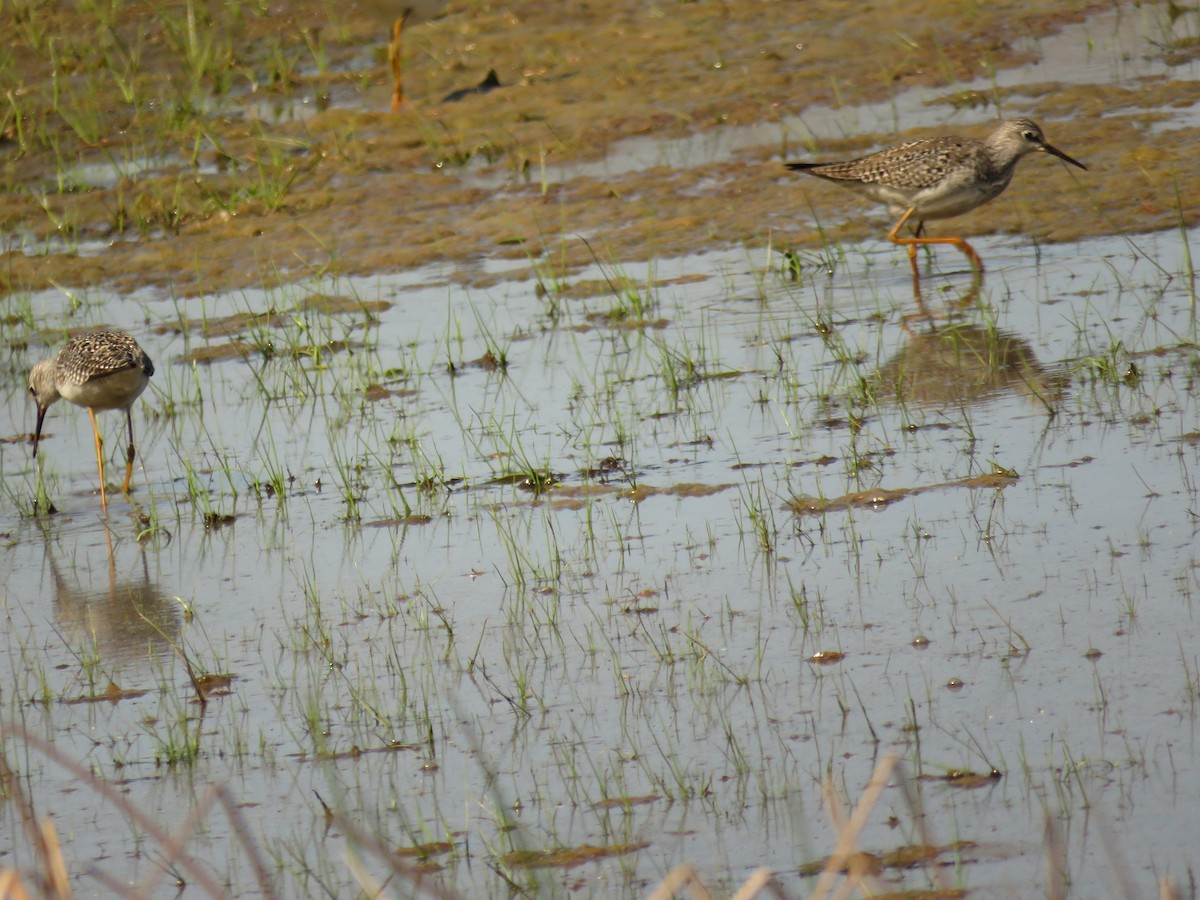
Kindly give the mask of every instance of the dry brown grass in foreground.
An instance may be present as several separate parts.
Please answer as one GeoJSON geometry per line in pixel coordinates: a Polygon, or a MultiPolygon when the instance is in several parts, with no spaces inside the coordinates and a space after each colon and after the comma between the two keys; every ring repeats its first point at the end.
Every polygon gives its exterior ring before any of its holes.
{"type": "MultiPolygon", "coordinates": [[[[175,832],[168,831],[105,782],[37,736],[16,725],[0,724],[0,742],[16,739],[62,767],[118,807],[130,823],[143,830],[156,842],[163,858],[161,864],[131,889],[94,864],[87,873],[119,896],[132,900],[151,897],[163,876],[172,869],[186,874],[205,896],[224,899],[231,896],[187,850],[187,842],[215,806],[224,812],[255,873],[257,891],[266,899],[280,896],[234,800],[224,785],[211,786],[175,832]]],[[[901,790],[924,847],[935,847],[910,776],[898,756],[888,756],[880,761],[853,811],[847,814],[828,779],[824,791],[828,812],[839,839],[805,900],[862,896],[929,900],[966,897],[967,891],[952,884],[936,854],[927,855],[924,868],[934,888],[894,893],[878,881],[875,855],[856,849],[857,841],[884,790],[891,783],[901,790]]],[[[0,783],[19,809],[29,842],[37,850],[37,871],[21,872],[14,868],[0,868],[0,900],[70,900],[72,895],[67,863],[50,816],[39,817],[4,755],[0,752],[0,783]]],[[[456,896],[372,835],[326,807],[327,824],[339,828],[354,844],[390,869],[390,878],[400,879],[412,891],[442,900],[456,900],[456,896]]],[[[1052,900],[1064,900],[1068,895],[1066,848],[1055,820],[1047,816],[1044,843],[1045,895],[1052,900]]],[[[692,866],[681,863],[648,896],[649,900],[666,900],[684,895],[692,900],[712,900],[718,895],[706,886],[692,866]]],[[[754,871],[730,896],[732,900],[766,897],[793,900],[769,868],[754,871]]],[[[1103,834],[1113,876],[1112,896],[1125,900],[1137,900],[1137,891],[1110,827],[1103,834]]],[[[387,897],[387,883],[378,883],[354,851],[346,850],[345,863],[367,898],[387,897]]],[[[1183,894],[1170,878],[1159,882],[1158,900],[1183,900],[1183,894]]]]}

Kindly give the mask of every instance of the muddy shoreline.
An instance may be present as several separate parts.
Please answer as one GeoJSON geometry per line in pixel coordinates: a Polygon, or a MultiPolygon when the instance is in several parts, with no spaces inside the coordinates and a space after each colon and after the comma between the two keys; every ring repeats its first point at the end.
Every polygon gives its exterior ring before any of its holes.
{"type": "MultiPolygon", "coordinates": [[[[774,165],[786,155],[829,154],[868,148],[895,135],[871,132],[812,142],[797,127],[811,105],[852,106],[1033,61],[1029,40],[1077,23],[1107,4],[1020,4],[985,4],[964,12],[954,4],[936,5],[914,23],[905,4],[785,3],[569,4],[557,18],[546,3],[453,3],[446,17],[410,30],[406,54],[412,110],[390,115],[378,23],[363,19],[333,19],[316,3],[244,17],[228,41],[231,75],[226,92],[210,96],[210,113],[154,118],[185,97],[186,61],[153,26],[136,24],[137,6],[110,28],[129,44],[140,32],[149,48],[133,81],[143,92],[132,106],[89,68],[102,62],[81,47],[76,71],[58,79],[32,47],[21,54],[24,108],[55,151],[13,139],[17,125],[9,121],[1,213],[10,248],[0,260],[9,292],[104,284],[122,293],[153,285],[181,296],[282,283],[320,273],[363,274],[444,262],[463,266],[458,278],[480,285],[492,280],[474,266],[483,259],[546,260],[566,271],[591,262],[597,246],[610,259],[642,260],[739,245],[819,247],[814,209],[835,239],[860,240],[880,231],[870,206],[819,185],[799,185],[774,165]],[[715,162],[665,166],[640,164],[611,176],[571,177],[570,166],[621,153],[622,141],[695,139],[761,123],[776,123],[778,137],[715,162]],[[437,99],[476,80],[495,68],[504,87],[447,105],[437,99]],[[84,142],[63,109],[92,106],[96,141],[84,142]],[[307,58],[282,77],[269,78],[271,60],[307,58]],[[324,48],[323,71],[312,65],[314,40],[324,48]]],[[[961,220],[963,234],[1029,230],[1040,240],[1072,240],[1089,234],[1149,231],[1173,224],[1175,190],[1195,192],[1200,173],[1181,164],[1197,141],[1196,128],[1178,128],[1145,140],[1154,107],[1181,95],[1179,86],[1162,80],[1115,96],[1052,82],[986,97],[949,88],[928,119],[955,119],[954,129],[983,134],[998,98],[1006,111],[1047,117],[1050,139],[1087,162],[1094,176],[1077,188],[1052,166],[1026,165],[1004,201],[961,220]],[[1064,190],[1092,196],[1096,215],[1081,215],[1075,204],[1046,209],[1037,199],[1064,190]],[[1138,171],[1131,184],[1103,176],[1132,162],[1138,171]]],[[[913,122],[901,135],[936,133],[940,126],[913,122]]]]}

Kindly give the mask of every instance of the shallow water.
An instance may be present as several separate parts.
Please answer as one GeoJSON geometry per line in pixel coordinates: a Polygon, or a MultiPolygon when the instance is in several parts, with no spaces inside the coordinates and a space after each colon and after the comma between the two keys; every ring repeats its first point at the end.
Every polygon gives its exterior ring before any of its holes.
{"type": "MultiPolygon", "coordinates": [[[[888,889],[919,889],[940,878],[979,897],[1042,894],[1047,818],[1059,827],[1072,897],[1102,896],[1122,877],[1142,896],[1168,875],[1193,892],[1197,782],[1197,322],[1192,229],[1046,244],[1024,235],[971,238],[989,268],[979,298],[950,315],[970,280],[952,247],[923,262],[926,317],[919,316],[904,252],[879,240],[801,252],[799,277],[766,245],[593,266],[560,278],[538,257],[539,280],[499,263],[464,262],[180,299],[166,289],[54,291],[14,298],[56,324],[102,321],[134,332],[159,369],[134,418],[140,458],[131,502],[112,491],[110,519],[101,519],[87,416],[63,403],[49,414],[40,470],[57,515],[31,515],[39,475],[24,443],[1,444],[3,561],[2,718],[45,738],[162,825],[176,828],[217,783],[229,790],[251,837],[239,838],[219,808],[185,844],[187,855],[236,896],[257,893],[247,844],[259,848],[283,896],[350,895],[356,855],[381,880],[390,869],[347,833],[355,825],[390,848],[426,846],[436,881],[464,897],[530,893],[641,896],[684,861],[729,893],[758,866],[772,867],[790,897],[813,890],[801,867],[831,853],[838,836],[822,801],[823,783],[853,805],[884,754],[899,753],[925,815],[918,817],[894,778],[856,845],[875,854],[927,841],[942,849],[935,867],[882,870],[888,889]],[[188,670],[234,678],[199,706],[188,670]],[[514,851],[576,851],[530,867],[514,851]],[[998,779],[916,778],[997,770],[998,779]],[[499,280],[485,288],[466,286],[481,269],[499,280]]],[[[81,896],[99,892],[91,865],[129,884],[166,864],[152,836],[28,744],[10,738],[6,751],[39,815],[52,815],[81,896]]],[[[3,325],[14,348],[0,395],[6,434],[33,430],[23,375],[47,347],[17,345],[18,323],[3,325]]],[[[8,865],[34,866],[15,804],[7,804],[8,865]]],[[[112,484],[121,452],[120,416],[104,415],[112,484]]],[[[1083,192],[1062,169],[1063,198],[1083,192]]]]}
{"type": "MultiPolygon", "coordinates": [[[[927,772],[1000,769],[1005,778],[973,792],[932,783],[921,792],[937,840],[976,843],[956,856],[966,883],[984,895],[1029,891],[1046,813],[1063,820],[1073,881],[1083,895],[1107,876],[1102,828],[1115,829],[1138,884],[1187,870],[1195,756],[1195,316],[1184,273],[1182,234],[1042,247],[1038,262],[1020,238],[978,241],[990,270],[982,303],[949,326],[914,319],[903,255],[878,247],[834,274],[792,284],[737,252],[657,263],[648,301],[665,328],[589,325],[614,299],[575,301],[553,322],[528,282],[468,293],[431,272],[344,282],[337,292],[392,303],[367,330],[352,315],[323,317],[313,328],[365,344],[355,351],[185,366],[173,360],[203,339],[141,329],[180,408],[167,419],[157,392],[138,421],[143,464],[134,503],[160,525],[140,546],[118,496],[111,524],[117,582],[134,580],[140,620],[109,577],[85,417],[56,407],[45,460],[59,515],[47,521],[6,516],[8,701],[34,730],[126,786],[130,799],[169,822],[202,782],[229,782],[262,846],[320,860],[341,878],[313,790],[342,814],[403,844],[452,839],[445,880],[464,893],[493,892],[491,871],[469,863],[484,851],[648,841],[639,851],[538,880],[637,893],[681,860],[705,861],[704,875],[720,882],[769,864],[799,891],[795,867],[832,849],[818,790],[828,773],[853,797],[883,751],[900,750],[927,772]],[[198,715],[173,642],[206,670],[234,674],[232,690],[198,715]],[[930,339],[960,361],[962,397],[919,394],[930,339]],[[787,508],[796,497],[836,498],[866,488],[913,491],[888,505],[803,514],[787,508]],[[155,764],[185,721],[201,733],[193,766],[155,764]],[[26,702],[103,692],[110,681],[144,696],[77,707],[26,702]],[[489,479],[526,469],[553,472],[558,484],[540,494],[489,479]],[[946,485],[997,465],[1018,474],[1005,488],[946,485]],[[494,341],[509,355],[507,372],[444,365],[480,357],[494,341]],[[1095,359],[1138,368],[1130,383],[1098,376],[1095,359]],[[281,497],[252,489],[276,470],[295,477],[281,497]],[[378,381],[398,393],[368,403],[362,387],[378,381]],[[613,797],[653,798],[628,810],[597,805],[613,797]],[[206,529],[200,513],[208,508],[235,521],[206,529]],[[424,492],[413,483],[431,477],[463,481],[424,492]],[[847,654],[829,667],[806,661],[818,651],[847,654]],[[201,485],[192,500],[181,467],[201,485]],[[612,472],[586,478],[607,456],[612,472]]],[[[142,864],[70,822],[114,820],[75,786],[69,812],[56,809],[71,855],[139,873],[142,864]]],[[[244,296],[201,303],[210,316],[284,306],[285,297],[244,296]]],[[[224,860],[232,838],[217,824],[190,851],[224,860]]],[[[31,463],[12,445],[4,451],[6,480],[34,481],[31,463]]],[[[862,846],[903,844],[880,812],[862,846]]],[[[168,321],[172,304],[143,299],[130,320],[168,321]]],[[[46,796],[54,797],[55,774],[28,760],[46,796]]],[[[885,810],[911,823],[898,796],[885,810]]]]}

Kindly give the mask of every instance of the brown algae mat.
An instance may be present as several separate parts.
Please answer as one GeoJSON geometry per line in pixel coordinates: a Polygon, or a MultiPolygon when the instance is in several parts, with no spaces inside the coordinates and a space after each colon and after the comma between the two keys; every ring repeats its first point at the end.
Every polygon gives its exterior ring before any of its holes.
{"type": "MultiPolygon", "coordinates": [[[[1197,168],[1186,164],[1197,130],[1183,127],[1147,138],[1153,110],[1180,96],[1180,86],[1166,77],[1102,91],[1054,82],[986,95],[954,88],[984,74],[1036,61],[1029,39],[1069,27],[1110,3],[928,4],[917,18],[904,3],[546,3],[455,0],[444,17],[406,32],[406,84],[412,108],[389,114],[384,25],[349,6],[307,2],[274,5],[126,3],[113,11],[20,1],[0,28],[10,81],[0,120],[0,220],[8,237],[2,272],[8,292],[104,283],[120,290],[160,284],[181,295],[285,282],[309,275],[396,270],[432,262],[546,258],[567,271],[589,262],[597,251],[621,260],[649,259],[744,243],[818,247],[813,207],[831,220],[847,219],[836,238],[882,237],[865,203],[783,173],[784,155],[843,154],[895,139],[893,134],[861,134],[808,147],[793,118],[817,105],[838,108],[888,100],[907,91],[951,86],[926,120],[898,123],[902,134],[926,134],[964,105],[982,134],[997,105],[1055,119],[1048,136],[1089,165],[1092,210],[1042,205],[1038,199],[1070,185],[1055,166],[1026,164],[1003,202],[960,220],[962,233],[1024,230],[1049,240],[1170,227],[1180,218],[1178,196],[1196,193],[1197,168]],[[765,123],[778,126],[767,141],[715,160],[698,153],[687,165],[653,163],[624,164],[627,139],[663,142],[709,133],[718,136],[765,123]],[[442,103],[451,92],[478,84],[493,69],[501,87],[442,103]],[[615,174],[572,175],[572,165],[609,158],[615,174]]],[[[1167,46],[1163,57],[1192,49],[1167,46]]],[[[459,278],[487,280],[466,269],[459,278]]]]}

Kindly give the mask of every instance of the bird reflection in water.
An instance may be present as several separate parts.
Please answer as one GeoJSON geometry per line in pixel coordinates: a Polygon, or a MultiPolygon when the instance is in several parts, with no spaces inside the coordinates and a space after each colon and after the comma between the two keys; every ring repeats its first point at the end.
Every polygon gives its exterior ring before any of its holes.
{"type": "Polygon", "coordinates": [[[102,664],[133,665],[152,662],[163,655],[170,655],[181,629],[181,606],[174,597],[166,595],[150,574],[146,546],[138,545],[138,560],[124,560],[119,569],[113,549],[111,534],[106,531],[106,557],[103,574],[97,577],[96,568],[85,558],[90,548],[76,545],[69,572],[65,572],[47,539],[47,556],[53,581],[54,612],[64,638],[73,647],[90,647],[102,664]]]}
{"type": "Polygon", "coordinates": [[[1039,361],[1027,341],[1016,335],[992,328],[961,322],[935,325],[924,331],[906,329],[905,344],[874,374],[879,400],[926,407],[954,407],[974,404],[1004,393],[1027,397],[1051,414],[1056,410],[1068,380],[1068,373],[1060,367],[1048,367],[1039,361]]]}

